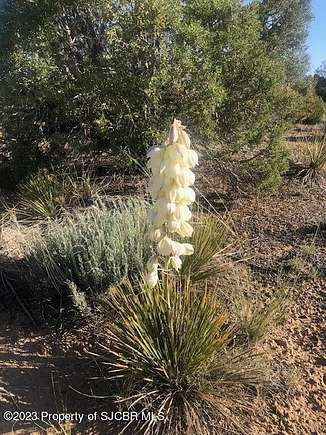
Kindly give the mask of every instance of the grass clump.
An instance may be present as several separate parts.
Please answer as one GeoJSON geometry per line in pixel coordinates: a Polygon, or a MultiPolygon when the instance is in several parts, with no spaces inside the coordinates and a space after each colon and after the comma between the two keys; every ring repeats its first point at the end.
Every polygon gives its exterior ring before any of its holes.
{"type": "Polygon", "coordinates": [[[110,368],[110,378],[117,380],[119,393],[116,397],[118,402],[126,402],[130,408],[140,413],[150,410],[158,418],[136,424],[134,432],[149,434],[167,433],[171,434],[192,433],[204,434],[218,433],[231,427],[239,426],[237,411],[248,405],[246,396],[251,388],[265,382],[265,377],[259,356],[248,349],[236,348],[232,345],[234,330],[227,322],[226,314],[213,295],[206,291],[197,291],[192,288],[190,282],[167,276],[155,289],[149,289],[142,283],[136,288],[129,283],[110,293],[105,304],[113,320],[110,329],[110,345],[103,348],[107,351],[110,368]]]}
{"type": "Polygon", "coordinates": [[[260,300],[254,300],[244,294],[239,292],[233,299],[233,310],[237,318],[237,322],[239,326],[239,335],[243,337],[246,342],[255,343],[265,338],[269,335],[275,326],[281,322],[287,302],[287,298],[285,294],[280,292],[271,297],[269,301],[264,303],[260,300]]]}
{"type": "Polygon", "coordinates": [[[136,201],[129,200],[125,202],[117,202],[110,206],[99,203],[83,212],[67,218],[61,223],[53,222],[49,224],[43,232],[39,231],[35,232],[33,238],[29,244],[26,255],[28,263],[35,272],[47,277],[56,288],[61,288],[69,283],[74,283],[80,291],[94,290],[99,291],[118,282],[126,276],[142,269],[147,257],[147,250],[145,239],[147,212],[146,202],[140,200],[136,201]]]}

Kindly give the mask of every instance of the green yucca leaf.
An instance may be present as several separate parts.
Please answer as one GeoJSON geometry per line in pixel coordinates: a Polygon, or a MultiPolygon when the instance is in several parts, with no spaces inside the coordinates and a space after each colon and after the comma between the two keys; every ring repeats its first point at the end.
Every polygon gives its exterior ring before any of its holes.
{"type": "Polygon", "coordinates": [[[223,221],[219,220],[213,215],[200,215],[194,225],[194,232],[191,241],[194,247],[195,254],[184,258],[182,263],[181,274],[182,276],[190,278],[192,282],[196,282],[206,280],[211,276],[219,272],[219,270],[216,264],[213,260],[217,257],[223,255],[225,249],[226,241],[229,231],[228,227],[223,221]]]}
{"type": "Polygon", "coordinates": [[[110,345],[106,348],[109,365],[109,378],[119,381],[119,401],[126,402],[137,409],[150,409],[156,412],[162,411],[166,417],[164,421],[153,421],[140,425],[135,432],[159,434],[164,433],[199,433],[210,433],[205,426],[208,413],[214,412],[219,415],[218,419],[225,418],[232,421],[237,409],[247,405],[241,388],[263,384],[269,375],[261,363],[261,356],[250,349],[236,348],[232,345],[235,330],[229,326],[230,322],[215,296],[206,290],[202,291],[194,290],[191,286],[191,280],[166,275],[155,289],[150,289],[141,281],[133,285],[128,281],[112,290],[103,302],[111,319],[109,338],[110,345]]]}
{"type": "Polygon", "coordinates": [[[306,138],[305,141],[306,142],[308,159],[306,166],[300,173],[300,175],[303,175],[303,183],[311,183],[313,182],[318,183],[322,172],[326,165],[326,135],[323,136],[315,136],[312,138],[306,138]]]}
{"type": "Polygon", "coordinates": [[[70,168],[68,173],[61,171],[51,174],[45,171],[41,171],[31,176],[19,186],[18,203],[14,210],[10,210],[15,214],[17,221],[27,224],[43,221],[54,220],[61,218],[65,211],[78,207],[85,207],[95,203],[98,199],[100,194],[105,190],[105,184],[93,180],[91,171],[88,170],[79,175],[76,169],[70,168]]]}
{"type": "Polygon", "coordinates": [[[156,374],[163,382],[170,382],[171,378],[179,383],[194,372],[203,361],[210,357],[220,343],[225,344],[230,333],[220,331],[224,321],[223,316],[218,316],[216,312],[217,306],[215,301],[212,305],[212,298],[205,293],[201,295],[191,292],[189,283],[184,285],[182,289],[176,290],[173,281],[167,280],[153,291],[143,287],[141,292],[134,291],[131,285],[127,286],[128,298],[126,294],[126,289],[119,288],[107,302],[110,308],[113,308],[117,316],[115,324],[111,331],[114,351],[116,356],[119,355],[124,363],[124,371],[132,370],[141,373],[148,378],[156,374]],[[125,366],[128,361],[128,367],[125,366]]]}

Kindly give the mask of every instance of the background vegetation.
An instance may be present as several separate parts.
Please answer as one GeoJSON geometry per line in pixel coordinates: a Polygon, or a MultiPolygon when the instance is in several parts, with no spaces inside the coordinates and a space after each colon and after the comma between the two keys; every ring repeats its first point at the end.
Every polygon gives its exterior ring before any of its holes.
{"type": "Polygon", "coordinates": [[[139,158],[143,157],[146,150],[159,140],[174,116],[180,117],[191,130],[199,145],[209,148],[226,161],[234,160],[239,153],[246,162],[237,164],[237,169],[253,175],[250,179],[267,188],[276,187],[280,174],[286,170],[286,157],[282,143],[282,134],[287,123],[298,116],[300,98],[296,85],[305,71],[306,59],[304,44],[310,13],[310,0],[260,0],[244,3],[239,0],[137,1],[78,0],[58,1],[38,0],[31,2],[16,0],[6,3],[0,15],[0,104],[0,124],[2,133],[1,182],[11,186],[40,166],[49,165],[79,151],[103,150],[118,154],[126,150],[139,158]]]}
{"type": "MultiPolygon", "coordinates": [[[[324,64],[313,77],[307,76],[306,31],[310,16],[310,0],[62,0],[0,1],[0,186],[15,187],[14,192],[1,191],[0,303],[19,316],[18,306],[43,335],[40,349],[32,352],[37,361],[37,380],[24,394],[42,391],[39,382],[49,382],[54,390],[57,375],[67,383],[67,391],[59,396],[79,410],[77,401],[68,394],[82,392],[88,413],[91,398],[106,398],[95,407],[164,412],[166,419],[122,423],[122,430],[145,434],[215,434],[274,432],[309,433],[314,419],[304,416],[303,385],[308,378],[307,407],[311,413],[317,409],[318,365],[322,366],[318,332],[320,313],[314,310],[324,275],[324,174],[326,163],[326,146],[324,125],[296,126],[287,138],[285,134],[292,122],[319,124],[325,119],[324,64]],[[192,219],[194,231],[189,241],[194,247],[194,254],[184,258],[180,271],[170,274],[160,267],[160,281],[154,289],[147,288],[142,275],[151,250],[147,238],[148,205],[143,188],[147,181],[147,170],[138,175],[132,171],[143,167],[147,149],[164,138],[174,116],[186,123],[194,146],[200,153],[200,165],[196,172],[197,200],[192,219]],[[306,366],[295,400],[285,382],[292,365],[306,366]],[[265,192],[275,190],[282,178],[286,174],[279,194],[263,198],[252,195],[233,195],[250,186],[265,192]],[[55,368],[58,360],[82,378],[82,387],[55,368]],[[51,372],[48,380],[39,370],[42,359],[51,372]],[[289,409],[294,404],[299,407],[294,419],[289,409]],[[71,349],[76,357],[76,369],[72,366],[71,349]],[[255,429],[255,417],[264,418],[255,429]],[[292,325],[277,329],[285,320],[292,325]],[[49,347],[55,357],[49,360],[49,347]]],[[[28,346],[34,346],[34,331],[5,319],[1,345],[5,355],[14,341],[15,349],[1,372],[11,371],[15,394],[8,394],[8,402],[16,406],[34,401],[17,394],[17,372],[23,381],[31,370],[21,370],[21,353],[28,359],[28,346]],[[18,338],[22,327],[24,340],[18,338]]],[[[59,409],[51,394],[51,404],[59,409]]]]}

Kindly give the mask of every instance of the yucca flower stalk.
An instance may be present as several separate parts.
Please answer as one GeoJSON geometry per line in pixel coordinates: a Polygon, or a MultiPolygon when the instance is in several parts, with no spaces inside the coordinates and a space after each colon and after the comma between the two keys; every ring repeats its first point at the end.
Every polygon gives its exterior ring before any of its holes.
{"type": "Polygon", "coordinates": [[[198,154],[190,148],[190,139],[181,121],[175,119],[170,129],[168,138],[163,147],[156,147],[151,149],[148,154],[149,160],[148,165],[152,173],[149,186],[149,190],[154,203],[150,218],[149,240],[156,243],[156,252],[150,259],[147,265],[147,272],[145,276],[145,280],[149,287],[154,287],[158,281],[158,271],[161,263],[167,269],[180,270],[182,263],[182,256],[193,254],[194,250],[192,245],[188,243],[182,243],[176,239],[190,238],[193,232],[193,228],[190,223],[192,216],[189,206],[195,201],[195,192],[190,186],[194,184],[195,176],[191,169],[198,164],[198,154]]]}

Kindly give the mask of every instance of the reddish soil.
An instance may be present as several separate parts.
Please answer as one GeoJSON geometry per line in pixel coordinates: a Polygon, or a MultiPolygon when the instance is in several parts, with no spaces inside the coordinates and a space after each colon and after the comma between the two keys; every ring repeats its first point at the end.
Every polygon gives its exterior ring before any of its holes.
{"type": "Polygon", "coordinates": [[[233,204],[232,213],[236,227],[243,241],[242,249],[249,257],[248,264],[255,276],[267,285],[279,277],[286,279],[290,288],[291,305],[284,325],[275,331],[265,344],[264,348],[273,358],[274,365],[278,367],[287,385],[285,391],[269,398],[252,433],[307,435],[320,435],[326,433],[326,406],[325,335],[326,318],[325,314],[326,296],[326,193],[317,188],[308,188],[292,182],[285,182],[279,194],[272,198],[260,199],[254,198],[240,199],[233,204]]]}

